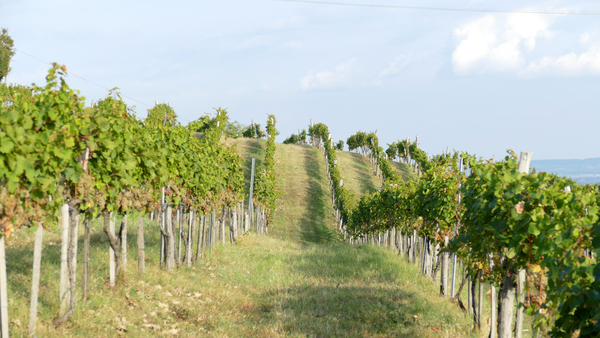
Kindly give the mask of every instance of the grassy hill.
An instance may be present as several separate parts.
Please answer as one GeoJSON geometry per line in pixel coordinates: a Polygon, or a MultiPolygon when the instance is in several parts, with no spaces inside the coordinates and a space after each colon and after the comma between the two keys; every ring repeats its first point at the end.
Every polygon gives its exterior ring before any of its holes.
{"type": "MultiPolygon", "coordinates": [[[[282,194],[268,237],[250,234],[242,237],[237,245],[218,245],[190,268],[183,266],[167,273],[159,267],[160,239],[156,222],[146,221],[146,274],[138,278],[137,272],[136,221],[130,223],[129,260],[126,277],[113,288],[108,287],[108,244],[99,222],[92,224],[90,300],[79,301],[73,319],[57,328],[51,322],[58,314],[58,284],[60,253],[60,239],[57,231],[47,231],[44,240],[40,303],[37,334],[42,337],[112,337],[116,336],[241,337],[462,337],[471,335],[471,321],[453,304],[438,296],[436,287],[421,275],[417,267],[404,261],[390,250],[374,246],[351,246],[343,242],[335,230],[323,156],[317,149],[307,146],[278,144],[276,151],[276,168],[280,176],[279,188],[282,194]]],[[[29,310],[33,234],[25,230],[17,232],[7,243],[11,332],[13,336],[26,336],[29,310]]],[[[264,156],[264,140],[237,139],[224,141],[235,146],[245,159],[264,156]]],[[[363,164],[353,162],[349,155],[348,177],[354,176],[356,186],[368,192],[377,182],[366,176],[363,164]]],[[[249,174],[249,163],[244,170],[249,174]]]]}
{"type": "Polygon", "coordinates": [[[336,151],[336,154],[338,158],[338,167],[344,180],[344,185],[351,191],[357,194],[358,198],[366,192],[372,193],[378,190],[381,186],[381,180],[375,176],[371,166],[366,157],[354,152],[336,151]]]}
{"type": "Polygon", "coordinates": [[[408,165],[406,164],[388,160],[392,167],[404,180],[415,179],[416,179],[416,175],[408,165]]]}

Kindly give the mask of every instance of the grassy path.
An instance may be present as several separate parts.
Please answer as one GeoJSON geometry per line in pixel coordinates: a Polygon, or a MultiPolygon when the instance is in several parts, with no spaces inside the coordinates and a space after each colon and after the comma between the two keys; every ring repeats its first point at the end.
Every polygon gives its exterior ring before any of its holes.
{"type": "Polygon", "coordinates": [[[274,224],[269,231],[276,238],[302,243],[326,243],[340,241],[340,236],[330,225],[334,223],[332,204],[330,198],[324,160],[322,154],[315,148],[305,145],[288,145],[278,144],[276,149],[275,158],[280,181],[278,187],[282,193],[275,216],[274,224]]]}
{"type": "MultiPolygon", "coordinates": [[[[277,145],[276,167],[280,175],[281,202],[268,236],[244,235],[237,245],[219,245],[190,268],[183,266],[172,272],[165,272],[159,268],[160,238],[156,222],[146,222],[146,236],[147,274],[137,277],[136,221],[129,226],[129,263],[126,277],[114,288],[107,287],[108,267],[108,246],[100,221],[92,224],[90,299],[82,303],[79,293],[77,309],[72,320],[57,328],[51,322],[58,314],[58,284],[60,253],[60,236],[56,230],[46,232],[44,243],[40,304],[37,335],[43,337],[113,337],[117,336],[150,337],[160,336],[193,337],[462,337],[470,335],[470,321],[457,307],[437,295],[435,286],[420,274],[416,267],[407,263],[389,250],[373,246],[350,246],[341,241],[334,228],[323,157],[316,149],[306,146],[277,145]]],[[[24,230],[15,233],[8,243],[9,304],[11,319],[11,335],[27,336],[31,273],[32,233],[24,230]]],[[[261,140],[236,140],[238,151],[246,157],[252,155],[261,156],[261,140]]]]}

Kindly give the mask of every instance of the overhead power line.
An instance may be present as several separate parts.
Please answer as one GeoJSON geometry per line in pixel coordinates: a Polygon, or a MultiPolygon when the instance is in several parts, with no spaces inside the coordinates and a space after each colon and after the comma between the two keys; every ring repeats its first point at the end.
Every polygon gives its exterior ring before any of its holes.
{"type": "Polygon", "coordinates": [[[274,1],[301,3],[327,5],[359,7],[386,8],[398,9],[417,10],[442,11],[463,12],[495,13],[514,13],[529,14],[552,15],[567,15],[571,16],[575,15],[580,16],[600,16],[600,12],[596,11],[582,11],[578,12],[566,10],[530,10],[524,9],[520,10],[504,9],[486,9],[443,7],[415,6],[367,4],[354,3],[323,1],[300,0],[276,0],[274,1]]]}
{"type": "MultiPolygon", "coordinates": [[[[112,90],[111,89],[92,81],[70,72],[67,74],[78,78],[89,83],[104,89],[108,91],[112,90]]],[[[41,62],[52,66],[52,63],[43,60],[23,51],[16,48],[15,47],[15,51],[19,52],[32,58],[41,62]]],[[[120,96],[144,105],[150,107],[151,107],[151,105],[128,96],[121,94],[120,95],[120,96]]]]}

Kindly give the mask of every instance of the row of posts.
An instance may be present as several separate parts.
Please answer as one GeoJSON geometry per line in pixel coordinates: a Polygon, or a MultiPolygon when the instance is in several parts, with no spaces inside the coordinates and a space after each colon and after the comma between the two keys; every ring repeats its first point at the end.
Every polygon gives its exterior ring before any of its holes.
{"type": "MultiPolygon", "coordinates": [[[[466,282],[468,289],[468,297],[467,312],[473,316],[476,326],[481,329],[482,322],[484,286],[481,269],[476,276],[469,276],[466,272],[463,262],[458,262],[457,257],[454,253],[443,253],[440,261],[440,244],[433,246],[428,238],[418,237],[416,229],[406,233],[391,227],[383,233],[357,236],[348,236],[340,212],[335,207],[335,191],[328,164],[326,165],[334,210],[334,215],[338,229],[350,244],[368,244],[389,247],[400,255],[406,257],[414,264],[420,263],[422,273],[436,281],[439,269],[442,271],[440,278],[440,292],[446,297],[458,302],[464,307],[460,295],[466,282]],[[458,292],[456,290],[456,280],[457,270],[462,271],[461,282],[458,292]],[[449,271],[450,265],[452,268],[451,285],[448,287],[449,271]]],[[[494,285],[490,284],[491,303],[490,328],[490,338],[501,337],[512,337],[513,326],[497,328],[498,308],[497,292],[494,285]]],[[[525,269],[518,270],[516,293],[517,298],[520,303],[524,301],[525,275],[525,269]]],[[[517,308],[514,332],[517,338],[522,338],[524,310],[522,306],[517,308]]],[[[522,151],[519,163],[519,173],[529,173],[531,153],[522,151]]],[[[313,145],[317,146],[323,150],[325,162],[329,164],[326,152],[319,139],[313,141],[313,145]]],[[[514,298],[509,297],[501,302],[505,306],[514,306],[514,298]]],[[[373,156],[370,159],[378,175],[379,169],[373,156]]],[[[457,220],[453,230],[456,236],[460,225],[457,220]]],[[[464,166],[462,157],[458,162],[461,173],[464,166]]],[[[493,269],[492,254],[489,254],[490,268],[493,269]]],[[[448,245],[449,237],[445,235],[444,246],[448,245]]],[[[540,337],[539,329],[533,336],[540,337]]],[[[343,184],[343,180],[340,180],[340,188],[343,184]]],[[[458,198],[460,204],[461,198],[460,192],[458,198]]],[[[334,166],[338,165],[335,159],[334,166]]]]}

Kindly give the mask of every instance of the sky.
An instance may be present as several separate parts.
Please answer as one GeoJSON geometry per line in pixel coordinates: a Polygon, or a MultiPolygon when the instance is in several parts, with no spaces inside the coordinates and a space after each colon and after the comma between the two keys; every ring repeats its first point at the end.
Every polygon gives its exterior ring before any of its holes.
{"type": "Polygon", "coordinates": [[[345,140],[357,131],[377,131],[382,146],[400,139],[419,137],[420,147],[431,155],[454,149],[486,158],[502,158],[508,149],[533,152],[533,159],[579,159],[600,157],[597,129],[600,125],[600,1],[587,1],[391,0],[331,0],[352,4],[456,8],[464,11],[349,6],[269,0],[169,1],[0,1],[0,27],[8,29],[17,49],[8,78],[8,83],[43,85],[50,61],[67,65],[69,86],[80,90],[87,104],[106,96],[106,88],[118,87],[127,104],[135,107],[138,118],[144,118],[155,102],[171,104],[183,125],[219,107],[227,108],[231,119],[247,125],[253,120],[265,126],[268,113],[277,116],[278,142],[301,129],[306,129],[311,120],[327,124],[334,140],[345,140]],[[542,14],[552,10],[586,15],[542,14]]]}

